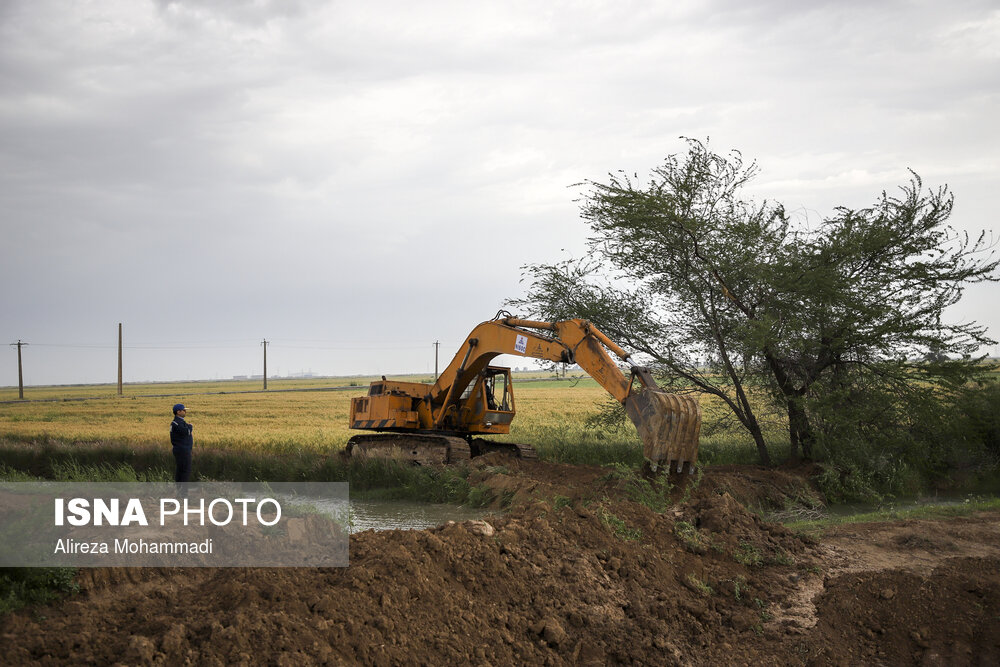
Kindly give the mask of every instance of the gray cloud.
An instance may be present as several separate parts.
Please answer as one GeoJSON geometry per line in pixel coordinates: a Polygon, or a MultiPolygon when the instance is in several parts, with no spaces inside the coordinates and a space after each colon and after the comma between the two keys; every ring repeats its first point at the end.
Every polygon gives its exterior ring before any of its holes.
{"type": "MultiPolygon", "coordinates": [[[[0,251],[0,335],[43,343],[112,342],[119,320],[135,345],[181,340],[182,350],[132,350],[134,379],[225,376],[253,371],[260,337],[273,338],[275,364],[327,373],[424,370],[435,338],[457,345],[472,326],[517,292],[520,265],[582,252],[585,228],[577,216],[571,184],[619,169],[645,171],[684,146],[677,136],[711,137],[717,149],[739,148],[763,167],[753,191],[816,219],[840,204],[862,207],[918,170],[929,185],[950,184],[958,197],[955,221],[963,229],[996,229],[991,196],[997,187],[1000,14],[988,1],[938,5],[849,3],[496,3],[484,7],[462,2],[405,3],[113,1],[83,4],[17,0],[0,4],[0,198],[5,243],[0,251]],[[202,349],[207,342],[244,340],[235,348],[202,349]],[[325,341],[307,350],[294,340],[325,341]]],[[[108,380],[113,371],[99,352],[60,357],[61,349],[32,348],[31,382],[108,380]]],[[[1000,326],[987,290],[976,288],[954,316],[1000,326]]]]}

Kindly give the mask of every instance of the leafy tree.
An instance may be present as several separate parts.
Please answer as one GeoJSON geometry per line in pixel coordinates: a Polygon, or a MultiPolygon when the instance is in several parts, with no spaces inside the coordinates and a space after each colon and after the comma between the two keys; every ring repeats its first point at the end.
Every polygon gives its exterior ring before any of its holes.
{"type": "Polygon", "coordinates": [[[977,323],[946,323],[942,311],[959,300],[966,284],[996,280],[997,258],[983,234],[974,241],[947,225],[954,199],[945,187],[927,192],[915,172],[896,197],[883,192],[875,204],[865,209],[840,208],[815,228],[793,222],[780,204],[743,199],[742,190],[759,170],[735,151],[719,156],[700,141],[688,140],[687,155],[672,155],[652,171],[646,183],[619,171],[605,183],[586,181],[581,214],[590,225],[589,254],[583,259],[524,267],[531,284],[525,298],[511,302],[536,317],[551,320],[583,316],[647,357],[668,388],[717,395],[755,442],[760,462],[771,463],[763,426],[777,408],[787,426],[793,454],[810,456],[819,437],[864,436],[864,425],[878,419],[865,397],[878,396],[886,418],[906,413],[906,401],[926,401],[929,392],[956,390],[984,368],[971,356],[982,345],[993,343],[977,323]]]}

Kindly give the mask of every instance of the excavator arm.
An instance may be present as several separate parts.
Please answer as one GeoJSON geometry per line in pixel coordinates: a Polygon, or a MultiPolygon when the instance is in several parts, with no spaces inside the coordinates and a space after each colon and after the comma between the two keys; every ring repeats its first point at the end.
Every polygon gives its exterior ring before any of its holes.
{"type": "Polygon", "coordinates": [[[676,465],[679,473],[686,462],[692,471],[696,460],[702,412],[697,401],[689,396],[666,393],[660,390],[648,369],[635,364],[627,353],[587,320],[575,319],[551,323],[507,317],[481,323],[469,335],[459,351],[424,398],[426,407],[430,409],[434,428],[443,429],[449,416],[456,414],[463,392],[487,367],[492,359],[501,354],[509,354],[555,362],[576,363],[622,404],[643,441],[645,459],[653,472],[663,465],[676,465]],[[607,352],[609,350],[630,366],[631,374],[626,376],[607,352]]]}

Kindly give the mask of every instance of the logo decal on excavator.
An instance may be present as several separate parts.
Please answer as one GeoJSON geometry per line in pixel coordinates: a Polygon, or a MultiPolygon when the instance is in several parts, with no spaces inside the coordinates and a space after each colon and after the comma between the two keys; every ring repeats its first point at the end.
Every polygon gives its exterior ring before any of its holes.
{"type": "Polygon", "coordinates": [[[515,345],[515,350],[523,355],[526,351],[527,343],[527,338],[522,335],[517,335],[515,345]]]}

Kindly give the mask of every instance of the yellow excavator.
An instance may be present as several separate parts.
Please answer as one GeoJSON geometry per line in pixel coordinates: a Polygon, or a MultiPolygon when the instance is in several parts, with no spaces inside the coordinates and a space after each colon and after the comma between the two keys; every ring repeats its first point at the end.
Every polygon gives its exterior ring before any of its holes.
{"type": "Polygon", "coordinates": [[[682,473],[685,463],[691,473],[697,458],[701,416],[700,404],[690,396],[666,393],[659,389],[648,369],[634,364],[629,354],[586,320],[574,319],[551,323],[520,319],[501,312],[498,317],[477,325],[434,385],[384,379],[371,383],[367,396],[352,398],[349,426],[353,429],[369,430],[377,433],[352,436],[346,448],[351,456],[371,456],[406,460],[419,464],[445,464],[469,460],[473,456],[506,449],[524,458],[535,458],[534,450],[528,445],[486,440],[475,435],[508,434],[516,411],[510,369],[489,364],[500,353],[578,365],[622,404],[641,437],[647,467],[653,472],[664,466],[682,473]],[[608,349],[629,366],[631,374],[627,376],[609,355],[608,349]]]}

